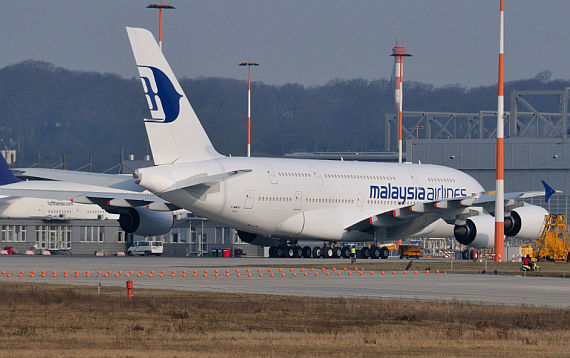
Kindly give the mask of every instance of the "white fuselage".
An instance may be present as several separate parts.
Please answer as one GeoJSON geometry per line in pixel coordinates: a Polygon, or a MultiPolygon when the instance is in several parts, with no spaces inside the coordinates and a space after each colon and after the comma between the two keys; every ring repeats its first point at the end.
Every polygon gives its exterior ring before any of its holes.
{"type": "Polygon", "coordinates": [[[37,198],[26,198],[15,198],[0,202],[0,218],[31,218],[54,219],[117,219],[118,215],[108,213],[96,205],[79,204],[68,200],[60,200],[37,198]]]}
{"type": "MultiPolygon", "coordinates": [[[[179,206],[247,232],[272,236],[302,239],[362,241],[371,239],[370,234],[347,232],[346,228],[364,219],[400,208],[423,202],[431,202],[477,194],[484,190],[478,182],[468,175],[452,168],[430,165],[312,160],[268,158],[222,158],[193,163],[180,163],[139,169],[137,182],[157,195],[179,206]],[[238,174],[208,183],[167,191],[176,183],[192,178],[209,177],[234,172],[238,174]]],[[[435,224],[425,223],[415,231],[430,236],[429,231],[437,232],[438,238],[443,233],[452,233],[452,227],[439,219],[435,224]]]]}

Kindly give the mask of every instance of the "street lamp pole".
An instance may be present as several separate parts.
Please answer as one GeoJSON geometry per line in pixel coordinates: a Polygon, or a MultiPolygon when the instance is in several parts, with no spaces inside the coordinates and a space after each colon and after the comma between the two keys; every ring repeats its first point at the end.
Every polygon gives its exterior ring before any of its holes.
{"type": "Polygon", "coordinates": [[[165,4],[151,4],[146,7],[148,8],[159,9],[159,47],[162,52],[162,10],[165,9],[175,9],[175,7],[171,5],[165,4]]]}
{"type": "Polygon", "coordinates": [[[254,62],[245,62],[238,64],[241,66],[247,66],[248,68],[248,118],[247,139],[247,157],[251,157],[251,66],[259,66],[259,64],[254,62]]]}

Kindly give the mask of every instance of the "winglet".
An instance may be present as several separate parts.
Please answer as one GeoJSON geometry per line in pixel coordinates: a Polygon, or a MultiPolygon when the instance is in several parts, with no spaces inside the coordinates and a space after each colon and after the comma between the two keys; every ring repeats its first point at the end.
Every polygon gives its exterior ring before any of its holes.
{"type": "Polygon", "coordinates": [[[19,179],[15,177],[5,159],[3,155],[1,153],[0,155],[0,185],[4,185],[18,182],[20,181],[19,179]]]}
{"type": "Polygon", "coordinates": [[[548,202],[549,198],[554,194],[557,192],[548,184],[543,180],[541,180],[542,183],[545,189],[545,202],[548,202]]]}

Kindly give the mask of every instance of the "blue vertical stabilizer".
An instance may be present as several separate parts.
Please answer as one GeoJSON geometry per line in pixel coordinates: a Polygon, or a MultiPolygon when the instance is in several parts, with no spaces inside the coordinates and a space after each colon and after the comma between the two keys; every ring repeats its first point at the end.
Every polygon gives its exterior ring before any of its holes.
{"type": "Polygon", "coordinates": [[[19,182],[20,180],[14,176],[14,175],[6,161],[3,155],[0,154],[0,185],[4,185],[19,182]]]}

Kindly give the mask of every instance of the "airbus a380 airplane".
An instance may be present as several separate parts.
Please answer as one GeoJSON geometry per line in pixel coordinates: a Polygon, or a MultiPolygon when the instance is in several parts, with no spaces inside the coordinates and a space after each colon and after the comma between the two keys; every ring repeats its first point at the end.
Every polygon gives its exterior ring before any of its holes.
{"type": "MultiPolygon", "coordinates": [[[[489,248],[494,246],[494,195],[487,194],[476,180],[463,172],[443,166],[416,164],[377,163],[294,159],[225,157],[215,150],[151,33],[145,29],[127,28],[128,34],[152,118],[144,120],[156,166],[138,169],[134,174],[135,182],[171,203],[237,228],[241,239],[252,244],[271,246],[276,256],[339,256],[348,248],[331,247],[335,242],[382,241],[405,237],[455,237],[460,243],[478,248],[489,248]],[[298,247],[297,240],[314,240],[324,243],[322,250],[298,247]]],[[[505,194],[505,232],[507,236],[530,239],[538,237],[547,211],[541,207],[523,203],[522,199],[543,195],[545,192],[519,192],[505,194]]],[[[369,254],[373,257],[387,256],[388,252],[373,248],[369,254]]],[[[546,199],[555,192],[545,183],[546,199]]]]}

